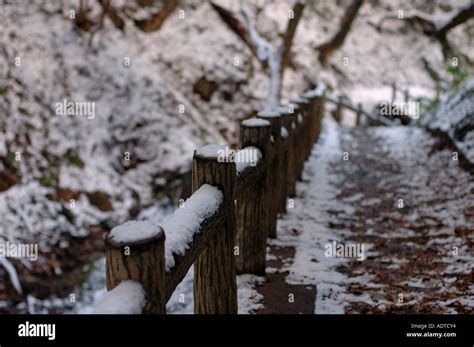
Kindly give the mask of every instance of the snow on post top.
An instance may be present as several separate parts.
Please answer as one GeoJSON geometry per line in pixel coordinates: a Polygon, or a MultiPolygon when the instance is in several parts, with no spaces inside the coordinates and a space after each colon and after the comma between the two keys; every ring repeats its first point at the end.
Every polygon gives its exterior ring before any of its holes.
{"type": "Polygon", "coordinates": [[[156,238],[162,235],[163,231],[160,227],[147,221],[130,221],[115,227],[112,229],[108,237],[109,240],[116,244],[120,245],[133,244],[137,244],[145,242],[156,238]]]}
{"type": "Polygon", "coordinates": [[[175,266],[174,254],[180,255],[184,255],[190,244],[193,240],[194,235],[200,231],[201,224],[208,218],[215,214],[218,210],[223,201],[223,193],[217,188],[208,184],[204,184],[187,199],[182,206],[178,209],[161,224],[166,234],[165,246],[166,270],[167,272],[175,266]]]}
{"type": "Polygon", "coordinates": [[[103,298],[96,307],[94,314],[141,314],[144,306],[145,306],[145,293],[142,285],[136,282],[130,280],[122,282],[116,287],[106,293],[103,298]]]}
{"type": "Polygon", "coordinates": [[[255,118],[251,118],[251,119],[244,120],[241,124],[246,127],[261,127],[270,126],[271,124],[270,122],[264,119],[255,118]]]}
{"type": "Polygon", "coordinates": [[[195,155],[203,158],[212,159],[217,159],[218,157],[222,157],[222,153],[226,153],[229,151],[226,151],[226,146],[214,144],[209,144],[197,150],[196,149],[195,155]]]}
{"type": "Polygon", "coordinates": [[[315,91],[313,90],[305,92],[302,96],[302,98],[307,99],[311,99],[316,97],[318,95],[315,95],[315,91]]]}
{"type": "Polygon", "coordinates": [[[316,96],[321,96],[326,92],[327,88],[325,84],[321,83],[314,89],[314,94],[315,92],[316,96]]]}
{"type": "Polygon", "coordinates": [[[304,104],[308,103],[308,100],[300,97],[299,98],[295,98],[290,100],[290,103],[295,104],[304,104]]]}
{"type": "Polygon", "coordinates": [[[281,115],[285,115],[292,114],[292,112],[290,110],[290,105],[286,106],[285,106],[281,105],[283,106],[278,106],[275,110],[281,114],[281,115]]]}
{"type": "Polygon", "coordinates": [[[258,117],[265,118],[273,118],[280,117],[281,115],[278,111],[274,110],[264,110],[258,113],[258,117]]]}

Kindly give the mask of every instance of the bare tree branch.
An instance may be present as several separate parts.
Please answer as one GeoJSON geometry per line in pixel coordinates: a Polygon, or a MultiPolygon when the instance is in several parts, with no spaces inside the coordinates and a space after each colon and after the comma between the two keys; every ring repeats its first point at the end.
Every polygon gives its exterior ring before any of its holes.
{"type": "Polygon", "coordinates": [[[238,18],[229,10],[217,4],[213,1],[208,1],[212,7],[217,13],[223,21],[247,46],[251,51],[254,56],[257,57],[257,53],[254,47],[250,42],[247,30],[238,18]]]}
{"type": "Polygon", "coordinates": [[[448,21],[442,26],[438,29],[437,36],[446,35],[448,31],[461,24],[469,20],[470,19],[474,18],[474,1],[471,0],[470,4],[463,7],[452,13],[448,21]]]}
{"type": "Polygon", "coordinates": [[[302,17],[303,11],[305,7],[305,1],[295,1],[292,11],[292,18],[289,19],[286,31],[283,40],[283,49],[280,69],[283,74],[284,68],[288,66],[291,58],[291,49],[298,25],[302,17]]]}
{"type": "Polygon", "coordinates": [[[469,3],[462,7],[451,11],[441,16],[435,16],[423,13],[419,11],[413,11],[402,18],[392,15],[388,16],[384,16],[376,27],[380,32],[384,21],[390,19],[402,19],[412,27],[421,29],[424,34],[435,37],[441,37],[447,34],[450,30],[474,17],[474,1],[472,0],[469,3]]]}
{"type": "Polygon", "coordinates": [[[220,17],[229,27],[250,49],[253,55],[261,62],[263,67],[269,69],[269,88],[266,103],[266,108],[273,108],[279,104],[281,97],[281,92],[284,69],[290,64],[291,58],[291,48],[305,5],[305,0],[295,0],[289,18],[286,31],[283,38],[279,44],[274,45],[259,34],[255,27],[254,16],[244,0],[240,0],[240,11],[244,19],[244,24],[230,11],[210,1],[211,6],[218,13],[220,17]]]}
{"type": "Polygon", "coordinates": [[[180,0],[165,0],[163,7],[158,13],[152,14],[149,18],[142,20],[134,20],[136,26],[141,30],[145,32],[151,32],[159,30],[171,13],[176,9],[179,4],[180,0]]]}
{"type": "Polygon", "coordinates": [[[118,13],[118,11],[110,4],[110,0],[100,0],[100,3],[102,7],[103,11],[110,19],[116,28],[120,29],[122,32],[125,28],[125,23],[124,21],[118,13]]]}
{"type": "Polygon", "coordinates": [[[260,35],[256,29],[252,12],[246,4],[245,0],[241,0],[240,3],[241,14],[245,17],[247,31],[251,45],[256,49],[258,59],[264,61],[268,61],[273,54],[273,48],[272,44],[260,35]]]}
{"type": "Polygon", "coordinates": [[[403,18],[400,18],[396,16],[386,16],[382,18],[378,25],[375,25],[378,31],[382,31],[382,26],[385,20],[392,19],[402,19],[412,28],[421,30],[426,35],[432,37],[438,40],[442,47],[443,54],[446,59],[455,54],[448,40],[447,36],[448,32],[457,26],[466,22],[474,17],[474,0],[471,0],[464,6],[441,15],[436,16],[423,13],[419,11],[413,11],[403,18]]]}
{"type": "Polygon", "coordinates": [[[363,4],[364,0],[354,0],[351,4],[347,9],[341,21],[340,28],[339,30],[333,38],[327,42],[321,45],[317,48],[319,51],[319,59],[321,63],[325,63],[325,62],[331,54],[343,45],[346,38],[357,15],[360,9],[363,4]]]}

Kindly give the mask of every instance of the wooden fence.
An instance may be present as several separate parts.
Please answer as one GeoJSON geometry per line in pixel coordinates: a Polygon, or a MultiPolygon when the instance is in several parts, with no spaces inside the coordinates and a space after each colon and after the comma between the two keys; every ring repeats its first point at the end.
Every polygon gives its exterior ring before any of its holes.
{"type": "MultiPolygon", "coordinates": [[[[113,229],[106,237],[106,272],[108,292],[104,299],[117,305],[125,305],[123,298],[125,289],[117,290],[121,283],[133,281],[142,286],[144,297],[138,312],[160,314],[166,313],[166,305],[178,284],[182,281],[190,267],[194,264],[194,313],[199,314],[237,314],[237,296],[236,273],[265,274],[265,264],[267,237],[277,238],[276,226],[278,214],[286,211],[287,199],[294,196],[296,181],[301,178],[304,164],[320,134],[325,101],[334,101],[325,95],[325,88],[321,86],[274,110],[260,112],[257,117],[242,122],[240,129],[240,150],[234,152],[223,146],[209,145],[194,153],[192,168],[192,196],[159,227],[146,222],[128,222],[113,229]],[[119,300],[109,300],[116,292],[119,300]]],[[[127,312],[127,308],[122,310],[99,309],[96,313],[127,312]]]]}
{"type": "Polygon", "coordinates": [[[356,113],[356,120],[355,125],[358,126],[362,124],[362,116],[366,116],[368,125],[376,126],[381,125],[385,125],[389,126],[396,125],[396,123],[385,117],[381,116],[368,112],[363,109],[361,104],[353,105],[350,100],[345,99],[339,96],[340,97],[325,96],[325,100],[336,105],[336,107],[333,113],[333,116],[336,121],[340,123],[342,119],[342,110],[345,109],[356,113]]]}
{"type": "MultiPolygon", "coordinates": [[[[341,96],[334,97],[334,96],[325,95],[324,97],[327,102],[333,103],[336,107],[333,112],[333,116],[336,121],[340,123],[342,119],[342,113],[343,109],[356,113],[356,120],[355,125],[357,126],[362,124],[362,116],[366,117],[366,123],[373,126],[384,125],[391,126],[400,124],[395,121],[383,116],[366,111],[363,109],[361,104],[354,105],[350,100],[341,96]]],[[[413,102],[420,102],[410,94],[410,90],[407,88],[403,89],[398,87],[394,81],[391,85],[391,89],[390,104],[396,106],[396,102],[404,101],[404,103],[413,102]],[[398,97],[401,92],[403,97],[400,100],[398,97]]],[[[399,114],[401,120],[404,125],[409,124],[411,120],[408,115],[399,114]]]]}

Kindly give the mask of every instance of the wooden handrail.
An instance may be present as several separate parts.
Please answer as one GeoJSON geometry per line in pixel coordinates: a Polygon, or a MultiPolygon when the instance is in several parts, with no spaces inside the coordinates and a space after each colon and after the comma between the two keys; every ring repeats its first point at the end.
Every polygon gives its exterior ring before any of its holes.
{"type": "Polygon", "coordinates": [[[347,102],[342,99],[333,97],[331,96],[324,96],[325,100],[329,101],[337,106],[343,107],[356,113],[356,114],[360,113],[360,114],[365,116],[374,122],[389,126],[392,126],[397,124],[388,119],[384,117],[378,116],[362,109],[361,107],[352,105],[350,102],[347,102]]]}
{"type": "MultiPolygon", "coordinates": [[[[330,97],[325,95],[325,88],[320,86],[276,110],[260,112],[256,118],[242,122],[240,132],[240,154],[258,153],[258,161],[254,159],[253,165],[236,165],[236,153],[223,146],[209,145],[194,153],[192,175],[193,193],[180,209],[153,230],[147,222],[142,222],[139,233],[135,228],[138,224],[125,224],[113,229],[106,239],[107,265],[107,286],[110,291],[124,281],[134,281],[143,287],[146,298],[143,313],[165,313],[167,302],[190,268],[194,263],[194,312],[208,314],[228,314],[237,313],[236,273],[265,274],[265,262],[267,237],[277,237],[276,226],[278,214],[286,211],[287,198],[295,195],[295,186],[302,173],[304,164],[320,134],[325,101],[336,102],[330,97]]],[[[128,287],[137,288],[134,284],[121,287],[120,294],[128,287]]],[[[354,108],[339,100],[341,107],[354,108]]],[[[115,295],[113,290],[106,295],[115,295]]]]}

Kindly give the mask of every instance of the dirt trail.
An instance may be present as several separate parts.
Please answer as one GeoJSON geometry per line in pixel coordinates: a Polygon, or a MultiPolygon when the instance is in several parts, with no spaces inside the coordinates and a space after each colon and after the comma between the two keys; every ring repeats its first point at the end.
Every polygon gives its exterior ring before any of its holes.
{"type": "MultiPolygon", "coordinates": [[[[279,282],[280,289],[285,292],[289,290],[288,284],[317,288],[314,313],[474,313],[474,198],[474,178],[453,157],[452,150],[444,147],[438,139],[422,129],[405,127],[340,128],[333,123],[326,123],[325,135],[316,146],[306,166],[305,181],[298,186],[299,198],[295,200],[295,207],[279,222],[279,239],[271,242],[268,282],[276,288],[274,273],[280,273],[279,282]],[[326,247],[335,242],[338,246],[351,244],[363,246],[363,261],[344,253],[341,257],[328,256],[326,247]],[[294,247],[294,254],[275,265],[272,254],[275,248],[294,247]]],[[[266,311],[274,311],[283,304],[272,295],[265,296],[265,282],[260,291],[265,297],[266,311]]],[[[315,291],[309,290],[295,295],[301,305],[315,291]]],[[[308,313],[313,307],[295,310],[308,313]]]]}

